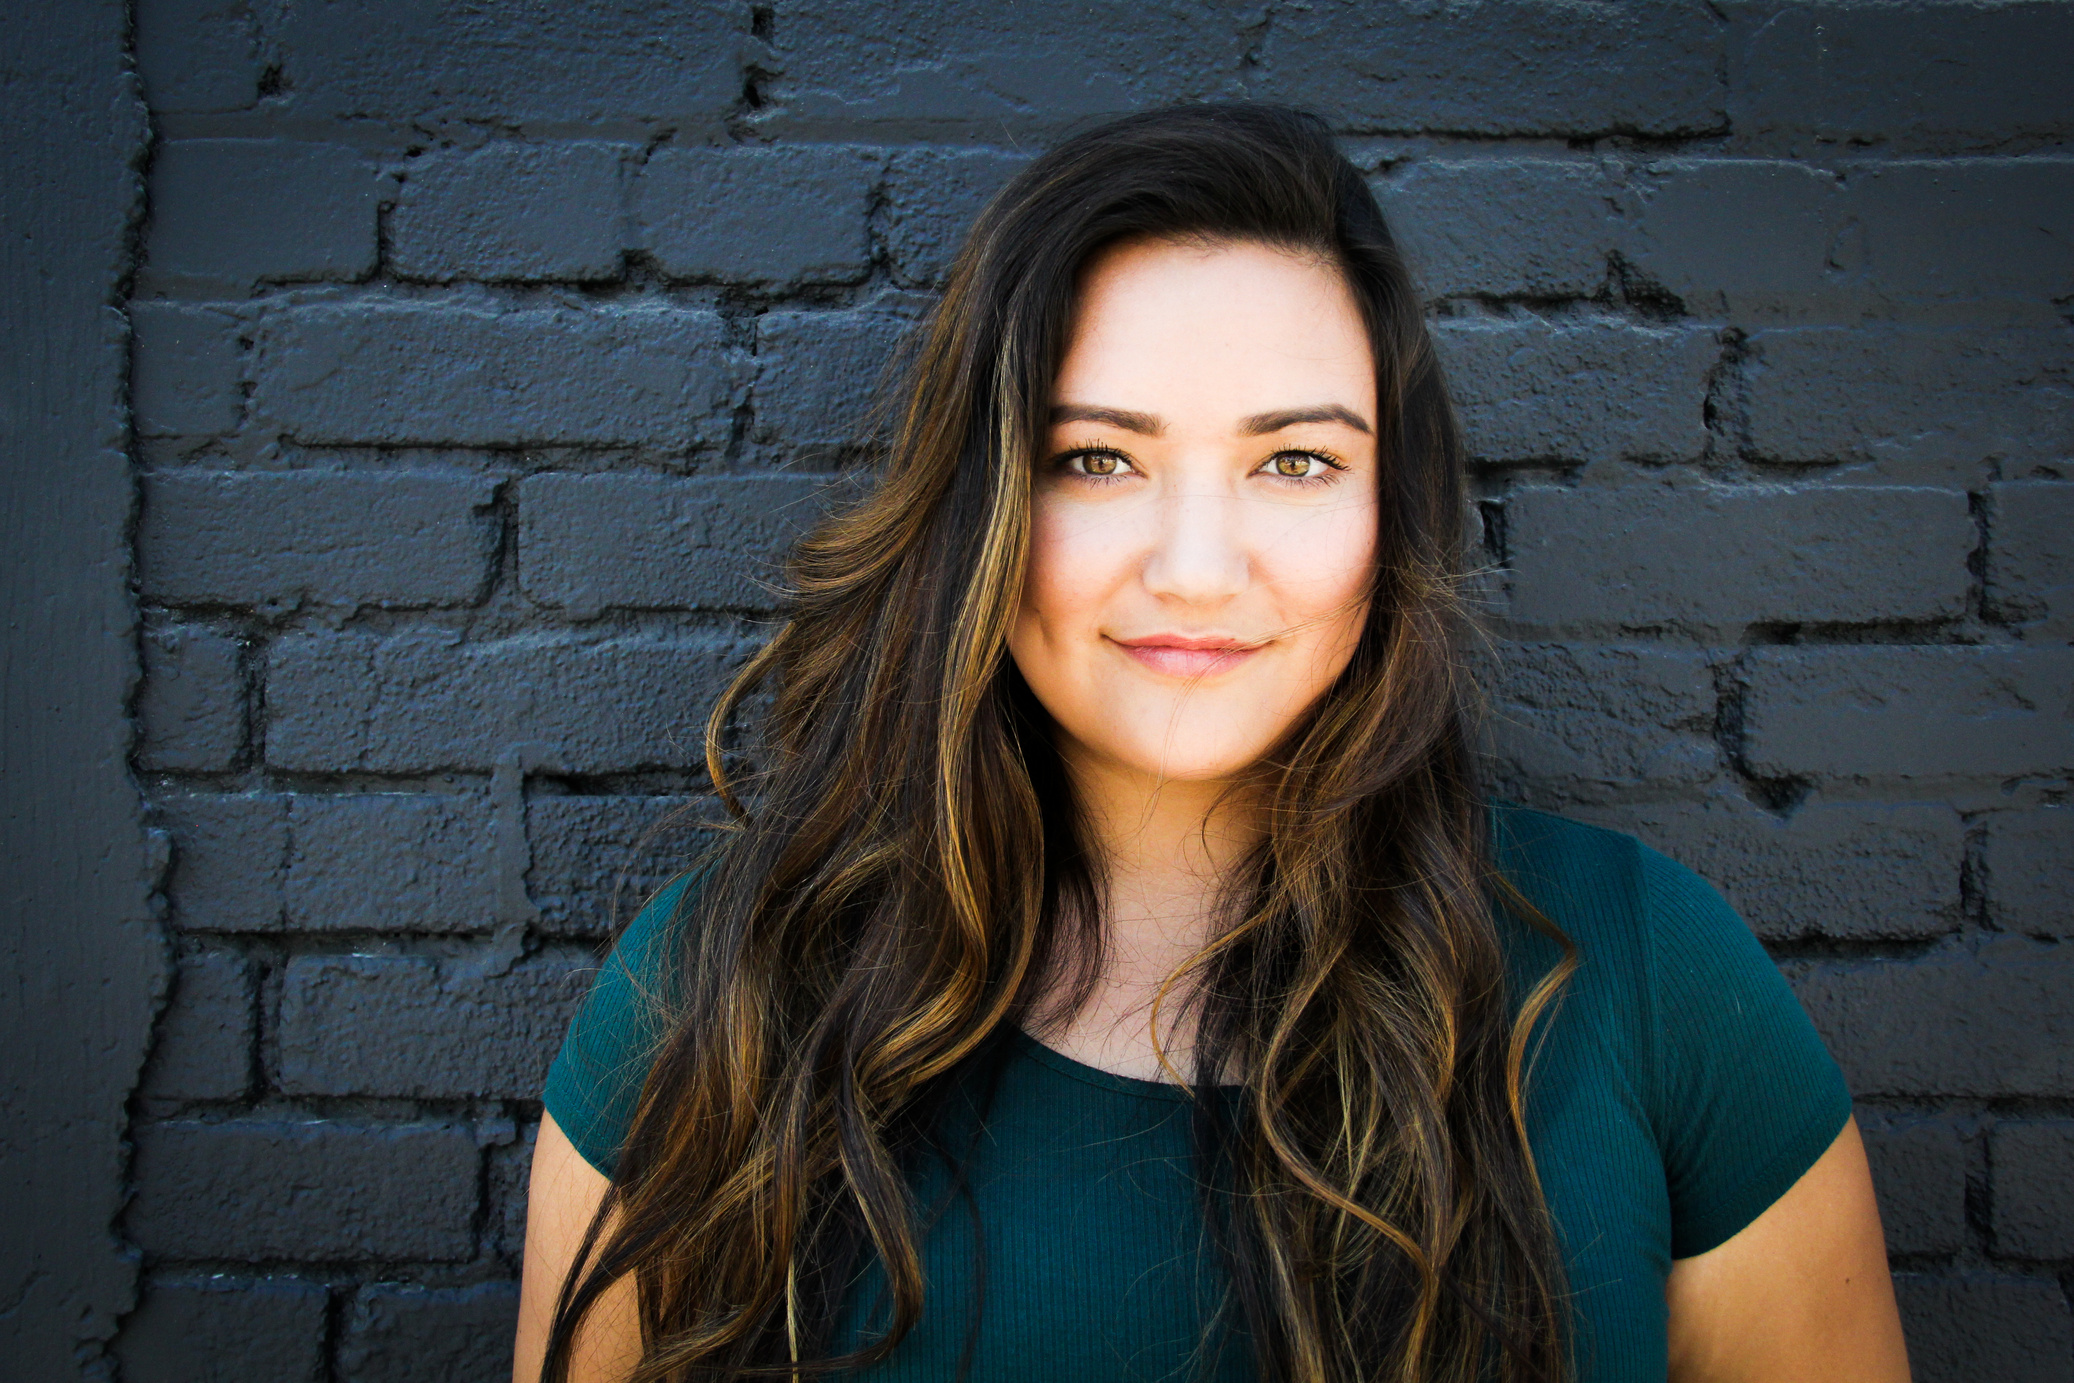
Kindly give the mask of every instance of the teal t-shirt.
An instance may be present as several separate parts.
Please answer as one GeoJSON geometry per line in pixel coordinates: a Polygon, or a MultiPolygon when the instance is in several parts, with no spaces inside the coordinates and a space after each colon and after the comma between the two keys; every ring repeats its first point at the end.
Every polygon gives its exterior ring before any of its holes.
{"type": "MultiPolygon", "coordinates": [[[[1664,1283],[1673,1259],[1702,1253],[1732,1237],[1792,1186],[1841,1131],[1851,1106],[1841,1075],[1777,970],[1725,901],[1696,875],[1626,836],[1515,807],[1494,808],[1498,867],[1577,944],[1581,963],[1546,1031],[1527,1086],[1528,1136],[1566,1258],[1578,1383],[1656,1383],[1666,1375],[1664,1283]]],[[[1033,1380],[1242,1380],[1254,1377],[1250,1353],[1224,1315],[1224,1276],[1200,1212],[1187,1098],[1178,1088],[1111,1075],[1073,1061],[1018,1033],[988,1101],[948,1101],[944,1145],[966,1148],[967,1210],[933,1217],[921,1242],[928,1292],[920,1324],[869,1377],[903,1383],[968,1377],[981,1383],[1033,1380]]],[[[679,884],[659,894],[628,929],[598,978],[547,1078],[546,1107],[583,1157],[609,1175],[629,1125],[657,1038],[649,995],[666,982],[675,928],[696,917],[679,884]]],[[[1557,961],[1554,943],[1506,920],[1509,966],[1519,995],[1557,961]]],[[[845,1347],[875,1321],[877,1281],[867,1273],[837,1334],[845,1347]]],[[[917,1203],[932,1204],[941,1185],[917,1184],[917,1203]]]]}

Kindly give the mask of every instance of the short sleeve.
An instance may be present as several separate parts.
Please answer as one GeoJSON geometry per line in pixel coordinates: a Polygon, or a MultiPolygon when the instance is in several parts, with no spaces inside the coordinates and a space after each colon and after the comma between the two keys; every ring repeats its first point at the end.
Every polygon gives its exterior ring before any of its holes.
{"type": "Polygon", "coordinates": [[[546,1109],[585,1161],[609,1178],[631,1127],[646,1078],[666,1034],[661,1027],[675,976],[674,958],[685,914],[695,894],[697,879],[689,874],[659,891],[626,929],[600,969],[548,1072],[543,1098],[546,1109]]]}
{"type": "Polygon", "coordinates": [[[1851,1098],[1840,1071],[1789,986],[1745,924],[1711,886],[1680,865],[1645,847],[1641,849],[1641,884],[1649,942],[1656,1123],[1671,1205],[1673,1258],[1694,1257],[1728,1240],[1779,1199],[1830,1146],[1851,1113],[1851,1098]]]}

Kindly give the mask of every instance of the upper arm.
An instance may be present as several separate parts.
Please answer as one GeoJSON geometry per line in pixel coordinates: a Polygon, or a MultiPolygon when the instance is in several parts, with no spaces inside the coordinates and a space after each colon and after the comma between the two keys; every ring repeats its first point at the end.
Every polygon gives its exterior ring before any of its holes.
{"type": "MultiPolygon", "coordinates": [[[[560,1292],[610,1185],[609,1176],[631,1125],[645,1079],[663,1035],[660,1019],[675,993],[674,952],[694,875],[685,875],[659,892],[637,915],[602,966],[550,1069],[544,1093],[545,1112],[533,1153],[513,1383],[537,1383],[560,1292]]],[[[599,1383],[624,1378],[641,1356],[634,1282],[630,1277],[609,1287],[585,1318],[567,1376],[571,1383],[599,1383]]]]}
{"type": "Polygon", "coordinates": [[[668,1014],[681,990],[677,953],[694,878],[688,874],[660,891],[634,918],[604,961],[548,1072],[543,1098],[564,1137],[592,1167],[609,1176],[631,1127],[648,1073],[667,1036],[668,1014]]]}
{"type": "Polygon", "coordinates": [[[1667,1285],[1670,1378],[1679,1383],[1907,1383],[1909,1371],[1869,1170],[1854,1120],[1787,1192],[1731,1238],[1706,1252],[1674,1261],[1667,1285]]]}
{"type": "MultiPolygon", "coordinates": [[[[610,1183],[579,1154],[550,1114],[544,1116],[534,1151],[529,1184],[527,1219],[513,1377],[514,1383],[538,1383],[559,1294],[610,1183]]],[[[606,1291],[583,1324],[568,1376],[569,1383],[601,1383],[626,1377],[640,1356],[641,1346],[634,1282],[624,1278],[606,1291]]]]}
{"type": "Polygon", "coordinates": [[[1781,1199],[1832,1145],[1851,1114],[1851,1097],[1841,1073],[1785,979],[1747,926],[1713,888],[1684,868],[1644,848],[1641,859],[1647,922],[1649,987],[1646,1043],[1651,1071],[1651,1116],[1661,1153],[1671,1216],[1670,1254],[1677,1259],[1703,1254],[1733,1237],[1781,1199]]]}
{"type": "Polygon", "coordinates": [[[1645,849],[1643,871],[1648,909],[1656,1123],[1671,1214],[1671,1268],[1666,1288],[1671,1374],[1680,1383],[1783,1383],[1802,1379],[1873,1383],[1906,1383],[1907,1366],[1872,1186],[1848,1088],[1797,998],[1748,928],[1712,888],[1681,867],[1645,849]]]}

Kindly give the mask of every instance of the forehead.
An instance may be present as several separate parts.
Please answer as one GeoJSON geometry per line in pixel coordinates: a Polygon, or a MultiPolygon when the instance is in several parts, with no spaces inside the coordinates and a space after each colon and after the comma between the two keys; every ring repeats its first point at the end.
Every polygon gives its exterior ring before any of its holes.
{"type": "Polygon", "coordinates": [[[1246,417],[1276,408],[1338,403],[1367,418],[1374,415],[1374,368],[1369,339],[1357,302],[1339,269],[1315,256],[1252,242],[1203,243],[1141,240],[1109,247],[1092,259],[1082,272],[1068,347],[1056,384],[1054,401],[1138,409],[1183,422],[1246,417]]]}

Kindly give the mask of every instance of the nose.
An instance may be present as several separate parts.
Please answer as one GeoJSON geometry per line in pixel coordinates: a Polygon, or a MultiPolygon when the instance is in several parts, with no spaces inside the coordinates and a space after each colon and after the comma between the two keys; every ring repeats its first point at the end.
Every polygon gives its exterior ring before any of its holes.
{"type": "Polygon", "coordinates": [[[1240,498],[1227,492],[1183,489],[1158,497],[1153,546],[1143,562],[1141,580],[1153,595],[1195,605],[1215,604],[1241,594],[1250,579],[1251,565],[1244,541],[1240,498]]]}

